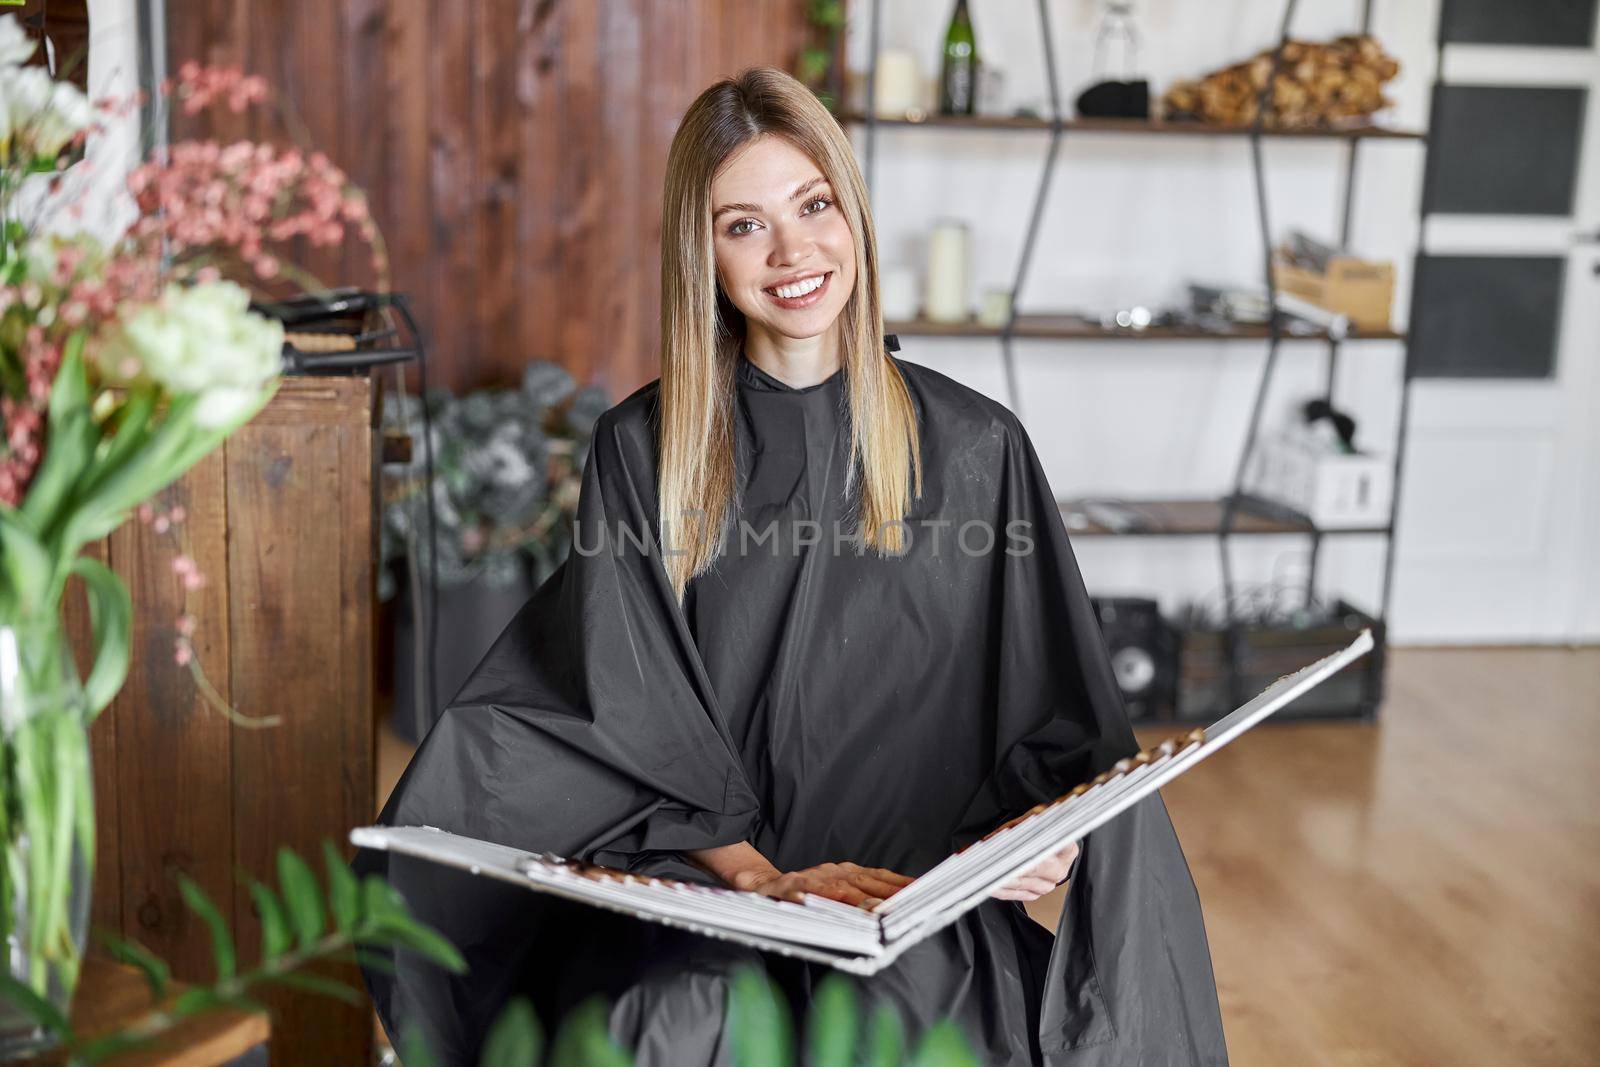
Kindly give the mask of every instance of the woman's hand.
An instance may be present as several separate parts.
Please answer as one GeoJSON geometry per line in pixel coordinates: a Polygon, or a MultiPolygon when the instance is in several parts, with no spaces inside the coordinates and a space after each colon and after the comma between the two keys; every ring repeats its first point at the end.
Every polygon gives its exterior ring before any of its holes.
{"type": "Polygon", "coordinates": [[[791,872],[755,870],[739,872],[732,877],[733,887],[799,903],[806,892],[870,909],[914,880],[887,869],[863,867],[851,862],[823,864],[791,872]]]}
{"type": "Polygon", "coordinates": [[[1012,881],[991,894],[993,898],[1025,901],[1037,899],[1053,890],[1066,876],[1079,852],[1079,846],[1075,841],[1059,852],[1047,857],[1036,866],[1024,872],[1012,881]]]}

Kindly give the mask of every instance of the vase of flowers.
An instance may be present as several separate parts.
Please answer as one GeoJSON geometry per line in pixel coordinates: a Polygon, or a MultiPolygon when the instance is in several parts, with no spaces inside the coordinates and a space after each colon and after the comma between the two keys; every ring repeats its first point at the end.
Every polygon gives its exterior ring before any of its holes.
{"type": "MultiPolygon", "coordinates": [[[[66,232],[81,213],[70,180],[88,139],[115,117],[134,114],[142,98],[87,101],[75,87],[27,63],[37,46],[13,16],[0,17],[0,860],[0,929],[10,962],[0,1003],[0,1059],[50,1043],[36,1022],[41,1010],[66,1014],[79,970],[94,859],[94,817],[87,730],[121,688],[128,670],[132,609],[126,586],[115,573],[84,550],[135,514],[161,528],[184,519],[178,508],[155,516],[148,502],[254,416],[277,391],[283,362],[283,327],[251,307],[251,290],[223,275],[229,271],[252,283],[297,275],[271,247],[301,235],[317,246],[340,243],[349,224],[379,247],[364,197],[323,155],[247,142],[180,141],[132,170],[125,181],[134,221],[118,236],[66,232]],[[91,659],[80,677],[62,623],[62,597],[73,577],[82,583],[89,605],[91,659]]],[[[262,80],[187,62],[161,89],[186,111],[227,106],[238,112],[268,96],[262,80]]],[[[174,638],[174,661],[188,667],[211,704],[234,716],[205,680],[188,641],[194,619],[180,616],[174,638]]],[[[204,580],[181,555],[172,568],[187,589],[204,580]]],[[[384,276],[382,252],[374,251],[374,267],[384,276]]]]}
{"type": "MultiPolygon", "coordinates": [[[[94,833],[85,693],[76,672],[67,640],[56,618],[11,619],[0,624],[0,727],[4,733],[5,804],[0,812],[0,833],[5,837],[7,874],[0,882],[11,978],[56,1008],[65,1008],[75,987],[88,921],[94,833]]],[[[14,997],[0,998],[0,1056],[37,1046],[40,1037],[25,1006],[14,997]]]]}

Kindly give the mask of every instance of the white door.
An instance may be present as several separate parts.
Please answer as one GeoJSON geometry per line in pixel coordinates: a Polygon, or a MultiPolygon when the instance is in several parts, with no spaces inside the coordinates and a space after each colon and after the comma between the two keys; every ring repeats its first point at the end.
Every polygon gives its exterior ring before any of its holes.
{"type": "MultiPolygon", "coordinates": [[[[1414,380],[1398,522],[1393,599],[1395,629],[1425,642],[1557,642],[1600,638],[1600,261],[1600,52],[1594,35],[1594,5],[1529,1],[1524,37],[1540,44],[1452,43],[1451,36],[1485,36],[1483,25],[1444,29],[1440,93],[1434,97],[1428,192],[1412,324],[1414,380]],[[1566,22],[1567,44],[1552,43],[1563,31],[1539,20],[1553,13],[1566,22]],[[1574,8],[1588,38],[1571,43],[1574,8]]],[[[1492,21],[1496,16],[1485,0],[1463,4],[1492,21]]]]}

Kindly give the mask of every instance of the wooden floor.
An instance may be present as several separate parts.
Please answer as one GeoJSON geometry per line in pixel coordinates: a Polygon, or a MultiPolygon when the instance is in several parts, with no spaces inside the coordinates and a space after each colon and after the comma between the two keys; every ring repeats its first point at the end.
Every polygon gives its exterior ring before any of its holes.
{"type": "MultiPolygon", "coordinates": [[[[1404,649],[1391,651],[1387,698],[1379,725],[1265,724],[1163,791],[1201,894],[1232,1061],[1235,1065],[1565,1065],[1600,1062],[1600,651],[1593,649],[1404,649]]],[[[387,790],[404,766],[406,747],[393,741],[384,747],[381,778],[387,790]]],[[[1032,905],[1034,916],[1053,929],[1061,901],[1057,893],[1032,905]]],[[[1151,744],[1166,733],[1148,730],[1140,739],[1151,744]]]]}

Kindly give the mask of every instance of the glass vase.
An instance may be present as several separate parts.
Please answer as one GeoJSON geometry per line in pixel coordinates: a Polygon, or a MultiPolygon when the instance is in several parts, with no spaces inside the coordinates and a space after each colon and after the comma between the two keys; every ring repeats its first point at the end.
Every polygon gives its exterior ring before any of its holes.
{"type": "Polygon", "coordinates": [[[54,1046],[60,1037],[40,1020],[49,1010],[68,1018],[86,941],[94,855],[94,810],[85,696],[63,625],[55,619],[0,620],[0,840],[5,852],[0,872],[0,931],[4,936],[11,982],[0,997],[0,1061],[54,1046]]]}

